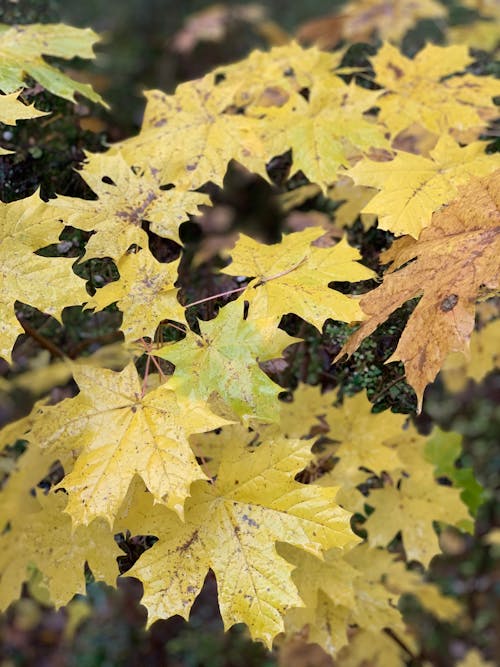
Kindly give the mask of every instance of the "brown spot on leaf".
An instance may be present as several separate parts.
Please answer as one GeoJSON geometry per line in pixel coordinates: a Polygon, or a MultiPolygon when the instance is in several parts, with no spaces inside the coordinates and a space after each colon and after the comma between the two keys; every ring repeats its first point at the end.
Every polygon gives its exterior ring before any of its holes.
{"type": "Polygon", "coordinates": [[[191,545],[197,540],[198,534],[198,530],[196,530],[192,535],[184,544],[177,548],[177,551],[183,553],[188,550],[191,545]]]}
{"type": "Polygon", "coordinates": [[[387,66],[387,68],[391,70],[394,74],[397,79],[399,79],[403,77],[404,73],[404,71],[399,67],[390,62],[389,62],[387,66]]]}

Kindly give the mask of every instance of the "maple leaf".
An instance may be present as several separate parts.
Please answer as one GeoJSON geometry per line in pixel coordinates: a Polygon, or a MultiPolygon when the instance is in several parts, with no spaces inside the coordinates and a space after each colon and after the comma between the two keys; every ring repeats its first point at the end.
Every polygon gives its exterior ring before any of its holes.
{"type": "Polygon", "coordinates": [[[498,26],[498,17],[495,21],[488,18],[485,20],[477,20],[454,26],[449,28],[448,33],[448,41],[453,44],[465,44],[472,48],[484,51],[493,51],[498,45],[500,38],[500,32],[498,26]]]}
{"type": "Polygon", "coordinates": [[[393,160],[386,162],[377,162],[364,159],[347,172],[356,184],[379,188],[381,191],[364,206],[361,213],[370,213],[378,216],[378,227],[391,231],[397,235],[406,234],[418,238],[421,230],[430,224],[433,212],[456,197],[464,185],[474,176],[485,176],[500,167],[500,154],[487,155],[484,151],[485,147],[484,142],[475,142],[461,149],[450,135],[443,135],[430,153],[430,158],[399,151],[393,160]]]}
{"type": "Polygon", "coordinates": [[[457,198],[444,209],[434,214],[431,226],[423,231],[418,241],[405,237],[397,241],[380,259],[384,262],[393,262],[392,271],[386,275],[383,284],[361,298],[361,307],[368,317],[346,343],[336,359],[354,352],[365,338],[394,311],[409,299],[423,295],[409,319],[394,353],[386,362],[401,360],[404,364],[408,382],[415,389],[420,410],[426,385],[434,379],[449,352],[466,350],[474,325],[474,304],[481,286],[493,289],[497,286],[500,267],[499,231],[500,227],[500,170],[484,178],[471,181],[457,198]]]}
{"type": "Polygon", "coordinates": [[[173,96],[155,90],[146,92],[147,105],[140,134],[115,145],[111,151],[119,150],[130,164],[139,165],[143,168],[151,164],[158,170],[161,181],[165,183],[175,183],[180,190],[195,189],[210,181],[222,186],[222,182],[230,160],[235,159],[257,173],[265,174],[265,153],[257,132],[258,122],[239,114],[224,112],[232,103],[233,90],[212,86],[212,75],[199,80],[185,83],[178,86],[173,96]]]}
{"type": "Polygon", "coordinates": [[[452,621],[457,619],[461,611],[461,606],[456,599],[442,594],[438,586],[430,582],[427,582],[422,579],[422,575],[415,570],[409,570],[403,561],[398,561],[391,564],[390,568],[386,571],[385,582],[388,589],[398,594],[409,593],[415,596],[424,607],[442,621],[452,621]]]}
{"type": "Polygon", "coordinates": [[[0,95],[0,122],[9,125],[15,125],[18,120],[25,119],[29,119],[47,115],[48,112],[39,111],[32,105],[27,105],[18,99],[19,92],[17,91],[7,95],[0,95]]]}
{"type": "Polygon", "coordinates": [[[149,221],[152,232],[180,243],[178,232],[179,225],[188,219],[188,213],[197,213],[199,204],[209,204],[209,198],[205,195],[173,189],[166,191],[160,189],[157,170],[150,166],[143,171],[133,170],[119,153],[114,155],[106,154],[96,154],[89,156],[87,162],[79,173],[99,198],[95,201],[62,196],[51,202],[54,215],[60,215],[66,224],[95,233],[87,243],[85,257],[109,257],[116,259],[121,258],[132,244],[148,248],[148,236],[141,226],[144,221],[149,221]]]}
{"type": "Polygon", "coordinates": [[[375,192],[372,188],[360,186],[353,183],[352,179],[343,174],[336,182],[333,187],[328,190],[328,194],[329,198],[339,203],[338,207],[335,210],[335,222],[342,227],[347,227],[352,225],[360,214],[364,229],[372,227],[376,220],[376,216],[361,212],[364,208],[374,196],[375,192]]]}
{"type": "Polygon", "coordinates": [[[115,301],[123,314],[122,330],[126,341],[133,341],[145,336],[152,337],[161,320],[170,319],[185,322],[184,309],[177,300],[177,291],[174,287],[174,283],[177,278],[178,260],[166,264],[158,262],[146,248],[139,252],[125,255],[116,263],[121,277],[116,281],[98,289],[87,305],[103,308],[115,301]]]}
{"type": "Polygon", "coordinates": [[[161,502],[181,514],[192,481],[206,477],[196,461],[188,442],[189,434],[211,430],[228,422],[209,411],[203,403],[178,397],[166,384],[144,395],[135,366],[131,363],[119,373],[105,369],[81,366],[74,368],[74,378],[80,389],[79,395],[56,406],[41,409],[26,438],[51,452],[75,450],[78,454],[72,471],[64,477],[59,486],[69,492],[69,500],[65,511],[71,515],[77,525],[90,523],[94,518],[103,517],[112,522],[134,476],[139,474],[157,502],[161,502]]]}
{"type": "Polygon", "coordinates": [[[332,248],[320,248],[309,245],[325,232],[319,228],[310,228],[303,231],[287,235],[279,244],[271,245],[261,244],[242,234],[231,252],[232,263],[221,272],[231,275],[254,277],[244,292],[244,298],[250,302],[250,318],[273,318],[278,322],[284,314],[292,312],[313,324],[320,331],[325,320],[330,318],[348,322],[363,319],[363,314],[356,299],[332,290],[325,290],[325,286],[331,281],[357,281],[372,278],[373,272],[356,261],[361,257],[358,251],[351,247],[344,239],[332,248]]]}
{"type": "Polygon", "coordinates": [[[411,634],[400,631],[393,632],[399,641],[395,641],[390,635],[383,632],[371,632],[361,628],[352,635],[348,646],[344,647],[336,658],[336,667],[358,667],[367,663],[372,667],[403,667],[407,664],[408,652],[403,649],[399,642],[403,642],[405,646],[413,646],[416,653],[418,651],[415,640],[411,634]]]}
{"type": "Polygon", "coordinates": [[[39,24],[10,26],[0,23],[0,90],[6,93],[12,93],[23,86],[25,76],[30,76],[51,92],[67,100],[74,101],[74,93],[76,92],[93,101],[107,106],[102,98],[88,85],[73,80],[43,59],[42,54],[66,59],[75,57],[86,58],[94,58],[93,45],[99,37],[91,28],[82,29],[60,24],[39,24]]]}
{"type": "Polygon", "coordinates": [[[191,496],[186,502],[183,524],[174,513],[162,508],[151,506],[151,500],[144,492],[130,506],[129,514],[120,521],[119,525],[158,536],[160,540],[138,560],[129,573],[140,580],[144,587],[143,603],[148,610],[148,623],[177,614],[186,618],[210,567],[217,578],[220,611],[226,628],[238,622],[246,622],[253,638],[263,640],[269,647],[274,636],[283,629],[283,615],[288,608],[302,604],[290,577],[291,565],[278,556],[275,547],[277,541],[293,544],[319,556],[323,549],[352,545],[358,540],[349,529],[349,514],[337,506],[334,501],[336,490],[314,488],[295,482],[294,477],[311,460],[310,447],[305,441],[280,439],[263,442],[253,453],[244,452],[237,457],[222,462],[215,483],[197,482],[191,487],[191,496]]]}
{"type": "Polygon", "coordinates": [[[290,403],[282,401],[280,405],[280,428],[283,434],[289,437],[294,438],[307,437],[314,428],[320,426],[320,422],[318,418],[326,413],[335,399],[335,395],[330,392],[322,393],[321,387],[302,384],[297,387],[293,394],[293,402],[290,403]]]}
{"type": "Polygon", "coordinates": [[[470,348],[468,356],[461,352],[453,353],[447,357],[442,368],[441,375],[443,382],[448,390],[455,393],[461,391],[465,388],[468,378],[472,379],[477,383],[481,382],[486,375],[494,369],[500,368],[500,353],[498,343],[500,339],[500,319],[487,323],[481,330],[473,330],[470,341],[470,348]]]}
{"type": "Polygon", "coordinates": [[[212,74],[215,79],[223,78],[233,90],[233,102],[237,107],[246,109],[279,106],[300,94],[306,89],[312,89],[318,82],[326,87],[339,87],[343,83],[335,71],[340,64],[343,54],[327,52],[316,47],[304,48],[294,41],[282,46],[275,46],[269,51],[254,50],[241,62],[217,68],[212,74]]]}
{"type": "Polygon", "coordinates": [[[492,102],[492,97],[500,94],[500,82],[492,77],[478,77],[468,74],[451,77],[448,76],[462,70],[473,61],[469,56],[467,47],[463,45],[444,47],[428,44],[411,60],[402,55],[398,49],[385,42],[376,55],[370,58],[375,70],[377,82],[387,89],[387,93],[378,100],[377,104],[380,108],[379,120],[385,124],[395,136],[415,122],[438,135],[448,133],[451,128],[464,129],[484,126],[483,111],[496,116],[496,108],[492,102]]]}
{"type": "Polygon", "coordinates": [[[63,228],[59,222],[54,221],[51,207],[40,199],[36,192],[30,197],[7,204],[0,202],[0,274],[2,286],[2,292],[0,300],[0,356],[9,359],[12,347],[17,337],[23,330],[16,317],[15,302],[21,301],[55,317],[59,317],[63,308],[71,304],[79,304],[89,300],[84,281],[77,277],[72,270],[74,259],[44,257],[34,254],[34,250],[47,245],[52,241],[56,241],[63,228]]]}
{"type": "Polygon", "coordinates": [[[339,549],[328,550],[323,560],[288,545],[279,545],[279,553],[296,566],[292,578],[306,607],[288,611],[285,621],[287,632],[304,632],[304,625],[309,627],[305,630],[308,641],[318,643],[329,653],[335,656],[342,647],[347,644],[347,628],[355,624],[372,632],[381,632],[384,627],[404,629],[402,617],[396,606],[399,596],[384,586],[383,579],[392,566],[395,557],[384,550],[369,548],[367,544],[362,544],[346,552],[339,549]]]}
{"type": "Polygon", "coordinates": [[[400,531],[408,560],[419,560],[426,568],[434,556],[441,553],[437,537],[432,522],[439,521],[455,526],[462,521],[471,521],[466,507],[460,499],[460,490],[436,483],[433,477],[423,474],[407,478],[400,479],[397,487],[389,485],[381,489],[372,489],[366,502],[374,509],[363,525],[368,533],[368,541],[371,546],[387,546],[400,531]]]}
{"type": "Polygon", "coordinates": [[[179,393],[204,401],[216,394],[240,418],[246,421],[251,418],[269,421],[278,420],[279,404],[276,399],[282,388],[273,382],[259,367],[259,363],[280,356],[284,348],[298,341],[268,322],[243,319],[243,302],[237,301],[224,306],[214,320],[200,323],[200,336],[189,331],[185,339],[159,349],[153,354],[168,360],[177,366],[171,384],[179,393]]]}
{"type": "Polygon", "coordinates": [[[330,428],[330,437],[340,444],[334,445],[334,456],[339,459],[334,468],[327,476],[330,483],[348,487],[350,479],[357,485],[359,478],[358,471],[361,467],[379,475],[383,472],[401,468],[402,464],[395,445],[401,437],[406,419],[405,415],[397,414],[387,411],[374,414],[372,410],[373,406],[363,391],[345,399],[341,406],[330,406],[323,417],[330,428]]]}
{"type": "Polygon", "coordinates": [[[343,18],[342,31],[344,38],[351,42],[364,42],[369,41],[375,31],[382,40],[399,41],[409,29],[413,27],[418,20],[424,18],[438,18],[446,16],[446,9],[439,3],[432,0],[358,0],[348,3],[342,10],[343,18]]]}
{"type": "Polygon", "coordinates": [[[45,497],[41,494],[38,498],[39,511],[27,514],[20,513],[8,531],[4,531],[0,538],[0,607],[5,610],[9,604],[20,597],[22,584],[29,578],[30,569],[37,568],[42,572],[42,585],[47,588],[51,600],[57,607],[67,604],[76,593],[85,594],[86,589],[85,572],[85,562],[89,565],[95,578],[113,586],[119,573],[115,558],[121,553],[109,527],[101,520],[94,521],[91,526],[73,529],[71,518],[63,512],[66,501],[65,494],[51,494],[45,497]]]}
{"type": "Polygon", "coordinates": [[[347,165],[350,144],[363,149],[387,144],[382,129],[363,115],[382,93],[346,84],[332,72],[339,62],[339,55],[323,54],[316,49],[305,50],[294,44],[274,49],[268,54],[257,53],[241,63],[223,68],[196,81],[181,84],[171,96],[154,90],[146,94],[148,102],[141,131],[138,136],[117,144],[113,150],[120,150],[131,164],[151,162],[158,168],[164,180],[175,182],[179,187],[195,189],[209,181],[221,184],[230,159],[235,159],[251,171],[267,179],[266,163],[273,157],[293,148],[294,169],[302,169],[307,176],[324,187],[335,180],[335,173],[340,165],[347,165]],[[305,88],[310,89],[308,102],[301,93],[305,88]]]}
{"type": "Polygon", "coordinates": [[[384,135],[384,129],[364,115],[367,110],[375,106],[382,91],[371,91],[357,86],[353,80],[349,85],[338,78],[329,85],[325,82],[318,81],[311,91],[307,100],[298,94],[281,106],[257,107],[252,112],[258,115],[261,123],[266,125],[266,146],[269,157],[282,154],[290,148],[292,152],[292,173],[300,170],[311,182],[316,183],[325,191],[336,179],[339,168],[349,166],[353,147],[359,150],[388,147],[389,143],[384,135]]]}

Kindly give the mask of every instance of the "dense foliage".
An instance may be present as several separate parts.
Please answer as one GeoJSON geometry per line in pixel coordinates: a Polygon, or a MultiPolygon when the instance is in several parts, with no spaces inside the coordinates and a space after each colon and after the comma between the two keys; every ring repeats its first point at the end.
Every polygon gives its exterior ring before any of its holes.
{"type": "MultiPolygon", "coordinates": [[[[413,417],[423,408],[425,390],[443,367],[452,383],[468,375],[480,381],[497,362],[500,201],[500,159],[485,139],[500,91],[498,80],[481,72],[466,45],[425,46],[411,59],[389,40],[357,61],[352,50],[328,52],[291,43],[260,52],[178,86],[173,95],[150,90],[140,132],[102,152],[87,152],[78,176],[80,192],[48,197],[37,192],[1,204],[1,354],[8,363],[24,330],[55,358],[41,375],[32,370],[21,380],[41,397],[29,414],[5,427],[0,436],[4,462],[1,501],[0,600],[4,609],[19,597],[24,583],[34,598],[61,607],[85,591],[88,578],[112,585],[124,571],[142,582],[149,623],[177,615],[187,618],[209,572],[214,574],[224,627],[245,622],[252,638],[271,646],[277,637],[284,653],[298,637],[319,645],[341,665],[400,665],[420,654],[419,643],[403,615],[400,599],[410,593],[442,620],[460,619],[462,607],[426,579],[426,568],[443,547],[439,540],[445,525],[470,533],[484,495],[471,469],[463,464],[459,435],[436,428],[418,428],[413,417]],[[222,204],[228,181],[255,178],[277,205],[273,223],[244,229],[225,224],[222,204]],[[76,344],[40,332],[58,322],[72,322],[81,340],[76,344]],[[310,361],[319,337],[328,354],[321,370],[310,361]],[[119,549],[133,540],[142,546],[124,563],[119,549]],[[371,363],[375,355],[398,364],[382,370],[371,363]],[[102,320],[109,329],[100,336],[84,332],[102,320]],[[323,386],[297,385],[297,379],[314,381],[315,372],[323,386]],[[470,352],[470,365],[451,356],[470,352]],[[47,392],[53,386],[67,387],[59,395],[47,392]]],[[[71,102],[77,93],[102,102],[90,86],[72,80],[44,57],[91,57],[96,34],[57,24],[0,27],[0,118],[5,125],[43,123],[48,110],[36,108],[40,87],[71,102]]],[[[383,38],[399,40],[413,20],[415,3],[424,15],[440,16],[438,2],[402,3],[406,20],[383,38]]],[[[16,164],[16,145],[6,135],[5,165],[16,164]]],[[[344,38],[351,38],[352,22],[343,21],[344,38]]]]}

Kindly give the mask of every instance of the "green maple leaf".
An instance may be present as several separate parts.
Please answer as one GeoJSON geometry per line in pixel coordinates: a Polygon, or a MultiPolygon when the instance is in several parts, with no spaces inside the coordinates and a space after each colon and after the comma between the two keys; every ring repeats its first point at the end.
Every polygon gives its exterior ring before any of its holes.
{"type": "Polygon", "coordinates": [[[235,301],[222,308],[216,318],[208,322],[200,322],[201,335],[190,332],[184,340],[166,346],[155,352],[157,356],[167,359],[176,366],[171,385],[182,394],[206,401],[211,397],[219,397],[237,416],[245,421],[252,418],[268,421],[279,420],[279,404],[276,399],[282,388],[273,382],[259,367],[260,362],[281,356],[283,349],[297,340],[277,328],[269,321],[243,320],[243,302],[235,301]]]}

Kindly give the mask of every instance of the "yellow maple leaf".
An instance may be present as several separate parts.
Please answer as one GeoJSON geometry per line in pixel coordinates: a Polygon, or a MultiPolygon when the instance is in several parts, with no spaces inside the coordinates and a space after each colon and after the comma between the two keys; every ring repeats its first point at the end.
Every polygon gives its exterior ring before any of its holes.
{"type": "Polygon", "coordinates": [[[396,444],[401,437],[406,419],[405,415],[385,411],[376,414],[372,413],[373,406],[364,392],[359,392],[353,396],[345,398],[341,406],[331,406],[326,412],[324,418],[331,430],[330,437],[340,444],[334,446],[334,455],[340,459],[331,474],[338,480],[347,480],[352,476],[356,476],[358,469],[362,467],[380,475],[383,470],[388,471],[401,468],[402,463],[396,449],[396,444]]]}
{"type": "Polygon", "coordinates": [[[159,170],[163,182],[174,182],[178,187],[195,189],[209,181],[221,184],[229,162],[232,158],[267,179],[266,162],[292,148],[295,171],[301,168],[310,180],[317,182],[324,188],[335,180],[336,171],[340,165],[347,165],[352,144],[360,150],[387,145],[383,128],[363,116],[375,103],[381,92],[346,84],[333,71],[339,61],[339,55],[323,54],[317,49],[303,49],[296,44],[274,49],[265,54],[257,52],[242,62],[223,68],[196,81],[181,84],[172,96],[153,90],[146,94],[148,102],[141,131],[138,136],[117,144],[112,150],[120,150],[130,164],[152,164],[159,170]]]}
{"type": "Polygon", "coordinates": [[[349,322],[362,319],[363,315],[356,299],[332,290],[325,290],[325,284],[337,280],[352,282],[372,278],[374,272],[355,261],[361,258],[359,252],[350,246],[345,239],[332,248],[318,248],[310,244],[324,233],[324,229],[311,228],[284,237],[281,243],[273,245],[261,244],[242,234],[231,252],[232,263],[221,271],[226,274],[253,277],[244,293],[244,298],[250,302],[250,319],[274,318],[277,324],[283,315],[292,312],[313,324],[320,331],[325,320],[330,318],[349,322]]]}
{"type": "Polygon", "coordinates": [[[39,111],[32,105],[27,105],[18,99],[19,91],[6,95],[0,95],[0,122],[9,125],[15,125],[17,120],[34,118],[46,115],[50,112],[39,111]]]}
{"type": "Polygon", "coordinates": [[[424,18],[440,18],[446,16],[446,9],[440,3],[433,0],[356,0],[347,4],[342,10],[343,18],[342,34],[347,40],[352,42],[369,41],[375,31],[382,40],[399,41],[409,29],[413,27],[418,20],[424,18]]]}
{"type": "Polygon", "coordinates": [[[455,598],[443,595],[438,586],[431,582],[424,581],[421,574],[417,571],[408,569],[406,565],[403,561],[398,561],[391,564],[386,573],[385,584],[389,590],[399,594],[410,593],[414,595],[426,609],[437,617],[440,621],[451,621],[456,620],[462,610],[461,606],[455,598]]]}
{"type": "Polygon", "coordinates": [[[456,663],[456,667],[494,667],[494,663],[490,661],[486,661],[483,657],[480,651],[476,649],[470,649],[467,653],[463,659],[456,663]]]}
{"type": "Polygon", "coordinates": [[[459,76],[449,76],[462,70],[472,62],[465,45],[456,45],[445,47],[428,44],[411,60],[404,56],[392,45],[386,42],[371,60],[376,73],[376,79],[388,92],[377,101],[380,108],[379,120],[384,122],[394,136],[414,123],[418,123],[430,131],[438,135],[448,133],[451,127],[461,130],[484,125],[483,111],[496,115],[496,109],[492,101],[493,97],[500,94],[500,82],[492,77],[480,77],[467,74],[459,76]]]}
{"type": "Polygon", "coordinates": [[[99,37],[91,28],[82,29],[60,24],[40,24],[8,26],[0,23],[0,90],[6,93],[12,93],[23,86],[25,75],[30,76],[51,92],[70,101],[74,101],[74,92],[78,93],[93,101],[107,106],[99,95],[89,85],[73,80],[43,59],[42,54],[67,59],[77,56],[81,58],[94,58],[93,45],[99,37]]]}
{"type": "Polygon", "coordinates": [[[233,89],[220,86],[213,87],[213,77],[208,75],[202,79],[181,84],[172,96],[156,90],[146,92],[147,105],[141,130],[138,136],[128,139],[113,147],[112,152],[120,151],[130,164],[139,165],[144,169],[150,164],[157,170],[161,183],[173,183],[182,191],[195,189],[210,181],[221,185],[230,159],[236,159],[253,171],[265,176],[265,150],[258,134],[258,121],[226,110],[232,105],[233,89]]]}
{"type": "Polygon", "coordinates": [[[335,399],[335,395],[330,392],[322,393],[321,387],[302,384],[297,387],[293,394],[293,401],[290,403],[282,401],[280,405],[280,428],[283,434],[289,437],[294,438],[307,437],[312,429],[320,425],[318,418],[326,413],[335,399]]]}
{"type": "Polygon", "coordinates": [[[459,352],[453,353],[447,357],[443,365],[441,373],[442,380],[449,391],[458,392],[464,389],[469,377],[478,383],[491,371],[500,367],[500,352],[499,348],[500,332],[500,320],[496,320],[486,324],[481,330],[474,330],[471,336],[469,356],[459,352]]]}
{"type": "Polygon", "coordinates": [[[89,524],[95,517],[103,517],[112,522],[134,476],[140,475],[155,499],[182,514],[184,500],[188,495],[191,482],[206,477],[196,461],[188,442],[188,434],[206,431],[222,426],[227,421],[210,412],[204,403],[178,397],[168,385],[163,385],[144,395],[136,368],[131,362],[122,372],[117,372],[93,367],[75,366],[74,377],[80,389],[79,395],[52,407],[41,408],[26,438],[50,452],[73,451],[77,453],[73,469],[63,479],[59,486],[68,492],[69,500],[65,511],[70,514],[76,524],[89,524]]]}
{"type": "Polygon", "coordinates": [[[71,304],[79,304],[88,301],[85,283],[72,272],[73,259],[44,257],[34,254],[34,251],[56,241],[63,228],[54,218],[51,207],[40,199],[36,193],[29,197],[7,204],[0,202],[0,274],[2,285],[0,301],[0,355],[9,361],[12,347],[17,337],[23,330],[16,317],[14,302],[20,301],[58,318],[63,308],[71,304]]]}
{"type": "Polygon", "coordinates": [[[39,511],[27,514],[20,514],[18,519],[9,530],[3,532],[0,538],[0,608],[5,609],[13,601],[19,598],[23,582],[28,580],[30,572],[35,567],[42,572],[42,586],[47,589],[51,601],[58,607],[67,604],[76,593],[85,594],[86,587],[84,566],[87,562],[96,580],[114,585],[119,572],[116,562],[120,550],[109,527],[103,520],[95,520],[89,528],[80,526],[73,530],[71,519],[64,511],[66,497],[63,493],[55,494],[51,493],[47,496],[40,495],[38,499],[39,511]]]}
{"type": "Polygon", "coordinates": [[[353,183],[352,179],[343,174],[336,182],[334,186],[328,190],[328,194],[329,198],[335,201],[339,201],[340,205],[335,210],[335,222],[342,227],[347,227],[352,225],[360,215],[364,229],[372,227],[376,220],[376,216],[371,214],[363,213],[362,210],[375,195],[373,188],[360,186],[353,183]]]}
{"type": "Polygon", "coordinates": [[[106,154],[90,155],[80,174],[99,198],[95,200],[84,200],[73,197],[60,196],[50,202],[55,216],[59,215],[67,225],[95,233],[87,243],[85,258],[98,257],[109,257],[116,259],[121,258],[132,244],[148,248],[148,238],[142,227],[144,221],[149,221],[152,232],[180,243],[178,232],[180,224],[188,219],[188,213],[197,213],[199,204],[209,204],[209,198],[199,193],[180,191],[175,188],[165,191],[160,188],[162,184],[154,167],[148,167],[143,171],[133,170],[119,153],[114,155],[106,154]]]}
{"type": "Polygon", "coordinates": [[[293,609],[288,612],[285,619],[287,632],[305,632],[308,641],[320,644],[327,652],[336,657],[340,649],[348,643],[347,631],[350,626],[356,625],[374,633],[382,631],[384,627],[404,629],[404,623],[401,614],[396,607],[399,596],[387,588],[383,582],[385,574],[392,566],[395,557],[384,550],[370,548],[365,543],[346,552],[339,549],[328,550],[323,560],[288,545],[280,545],[279,553],[296,566],[292,576],[301,597],[307,605],[303,608],[293,609]]]}
{"type": "Polygon", "coordinates": [[[264,127],[263,134],[269,158],[292,149],[292,173],[300,170],[310,181],[319,185],[324,191],[336,180],[339,167],[348,167],[353,147],[364,152],[372,148],[388,148],[389,144],[384,134],[384,129],[364,115],[366,111],[376,105],[382,91],[371,91],[357,86],[353,80],[349,85],[338,78],[334,84],[318,81],[311,91],[307,100],[298,95],[281,106],[254,109],[252,113],[257,114],[264,127]]]}
{"type": "MultiPolygon", "coordinates": [[[[394,639],[384,632],[372,632],[362,629],[354,633],[348,646],[344,647],[336,659],[336,667],[360,667],[360,665],[368,664],[372,667],[406,667],[408,654],[394,639]]],[[[396,637],[403,640],[405,645],[411,645],[415,643],[412,637],[403,632],[395,632],[396,637]]]]}
{"type": "Polygon", "coordinates": [[[408,381],[415,390],[421,409],[424,389],[435,377],[450,351],[467,350],[474,325],[474,304],[481,286],[494,290],[498,283],[500,268],[499,230],[500,226],[500,170],[487,177],[471,180],[458,197],[445,208],[434,214],[431,226],[423,231],[418,241],[405,237],[396,241],[382,257],[383,262],[392,262],[391,272],[386,274],[383,284],[360,299],[361,307],[368,317],[346,343],[337,357],[353,353],[364,339],[395,310],[409,299],[423,295],[409,319],[394,353],[387,361],[403,360],[408,381]]]}
{"type": "Polygon", "coordinates": [[[243,302],[237,301],[224,306],[214,320],[200,323],[200,336],[190,331],[184,340],[164,346],[153,353],[168,360],[177,367],[170,383],[181,394],[205,401],[215,394],[237,417],[247,421],[253,418],[265,421],[277,421],[279,414],[279,403],[276,398],[283,389],[271,380],[259,367],[260,362],[281,356],[283,349],[298,340],[273,326],[272,322],[243,319],[243,302]]]}
{"type": "Polygon", "coordinates": [[[126,254],[116,263],[120,276],[119,280],[111,283],[100,289],[89,300],[88,306],[103,308],[115,301],[123,314],[122,330],[126,341],[133,341],[145,336],[153,337],[156,329],[162,320],[169,319],[185,322],[184,308],[177,300],[177,289],[173,286],[176,280],[179,260],[165,264],[157,261],[146,248],[137,253],[126,254]]]}
{"type": "Polygon", "coordinates": [[[454,26],[449,29],[447,34],[449,42],[453,44],[466,44],[470,47],[487,51],[493,51],[500,41],[500,30],[498,16],[496,20],[478,20],[454,26]]]}
{"type": "Polygon", "coordinates": [[[500,158],[499,154],[485,155],[485,142],[475,142],[462,148],[448,135],[443,135],[430,153],[430,158],[399,151],[393,160],[386,162],[377,162],[364,159],[347,172],[357,185],[375,187],[381,190],[362,209],[362,213],[370,213],[378,216],[378,226],[397,235],[408,234],[415,238],[419,237],[421,230],[431,223],[432,213],[456,197],[463,186],[474,176],[478,177],[487,175],[500,167],[500,158]]]}
{"type": "Polygon", "coordinates": [[[382,489],[372,489],[367,502],[374,510],[363,525],[368,533],[368,541],[371,546],[387,546],[400,531],[408,560],[418,560],[427,568],[433,557],[441,552],[436,534],[432,522],[439,521],[455,526],[462,521],[469,521],[470,517],[466,507],[460,498],[460,490],[438,484],[431,475],[421,474],[399,480],[398,486],[387,485],[382,489]]]}
{"type": "Polygon", "coordinates": [[[222,77],[233,90],[233,102],[238,108],[280,106],[304,90],[313,88],[318,80],[329,86],[342,86],[342,82],[335,72],[342,59],[342,52],[330,53],[316,47],[304,48],[294,41],[289,44],[274,47],[268,52],[255,50],[243,61],[218,68],[211,74],[216,82],[222,77]]]}
{"type": "Polygon", "coordinates": [[[310,447],[304,441],[279,439],[264,442],[252,453],[245,452],[231,460],[226,459],[221,465],[215,483],[197,482],[191,487],[191,496],[186,502],[183,524],[176,515],[165,508],[152,507],[152,498],[143,492],[127,508],[128,512],[118,525],[158,536],[160,540],[143,555],[129,572],[144,584],[143,603],[148,610],[148,623],[177,614],[187,618],[191,607],[204,581],[208,568],[212,568],[217,580],[219,604],[225,628],[239,622],[247,623],[253,638],[262,640],[269,646],[277,633],[283,630],[283,615],[288,608],[302,604],[290,577],[291,565],[277,555],[275,545],[277,541],[292,544],[319,556],[325,548],[352,546],[358,539],[349,528],[349,514],[335,504],[335,489],[317,489],[297,483],[293,478],[311,460],[310,447]]]}

